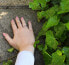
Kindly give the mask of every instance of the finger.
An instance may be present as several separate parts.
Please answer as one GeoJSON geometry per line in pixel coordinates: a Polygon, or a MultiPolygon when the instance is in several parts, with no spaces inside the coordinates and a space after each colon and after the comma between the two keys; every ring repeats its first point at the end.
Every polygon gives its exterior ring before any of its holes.
{"type": "Polygon", "coordinates": [[[13,31],[14,34],[17,29],[17,27],[13,19],[12,19],[11,23],[13,31]]]}
{"type": "Polygon", "coordinates": [[[14,43],[13,39],[6,33],[3,33],[3,35],[8,42],[11,46],[18,50],[18,49],[14,43]]]}
{"type": "Polygon", "coordinates": [[[23,27],[26,26],[26,23],[23,17],[21,17],[21,20],[23,27]]]}
{"type": "Polygon", "coordinates": [[[31,21],[28,22],[29,28],[29,30],[33,31],[31,21]]]}
{"type": "Polygon", "coordinates": [[[3,35],[7,41],[8,41],[10,45],[12,45],[12,41],[13,42],[11,37],[6,33],[3,33],[3,35]]]}
{"type": "Polygon", "coordinates": [[[16,18],[15,18],[18,28],[22,28],[21,22],[20,21],[18,17],[16,15],[16,18]]]}

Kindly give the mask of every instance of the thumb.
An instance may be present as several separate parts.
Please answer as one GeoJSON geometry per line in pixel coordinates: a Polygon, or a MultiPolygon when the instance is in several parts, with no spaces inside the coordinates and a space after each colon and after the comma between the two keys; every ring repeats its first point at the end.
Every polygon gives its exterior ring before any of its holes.
{"type": "Polygon", "coordinates": [[[7,41],[8,41],[11,46],[13,41],[12,39],[7,33],[3,33],[3,35],[7,41]]]}

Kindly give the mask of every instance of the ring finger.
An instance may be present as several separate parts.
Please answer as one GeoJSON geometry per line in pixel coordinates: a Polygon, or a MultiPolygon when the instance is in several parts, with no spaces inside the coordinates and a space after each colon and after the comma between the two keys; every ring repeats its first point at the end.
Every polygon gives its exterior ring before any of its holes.
{"type": "Polygon", "coordinates": [[[24,28],[26,25],[26,23],[23,17],[21,17],[21,21],[24,28]]]}

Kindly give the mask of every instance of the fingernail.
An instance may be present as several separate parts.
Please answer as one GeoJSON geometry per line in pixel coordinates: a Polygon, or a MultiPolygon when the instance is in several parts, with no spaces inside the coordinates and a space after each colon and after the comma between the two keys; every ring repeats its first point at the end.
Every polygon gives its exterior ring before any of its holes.
{"type": "Polygon", "coordinates": [[[31,23],[31,21],[28,22],[31,23]]]}
{"type": "Polygon", "coordinates": [[[13,18],[11,22],[14,22],[13,18]]]}
{"type": "Polygon", "coordinates": [[[3,37],[4,36],[7,34],[3,33],[3,37]]]}
{"type": "Polygon", "coordinates": [[[23,18],[24,17],[21,17],[21,21],[23,18]]]}
{"type": "Polygon", "coordinates": [[[19,19],[17,15],[16,18],[17,19],[19,19]]]}

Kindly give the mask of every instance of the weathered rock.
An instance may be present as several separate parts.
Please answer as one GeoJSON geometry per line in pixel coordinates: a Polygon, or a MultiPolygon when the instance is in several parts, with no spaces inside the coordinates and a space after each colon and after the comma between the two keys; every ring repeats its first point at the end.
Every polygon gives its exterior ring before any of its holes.
{"type": "Polygon", "coordinates": [[[28,3],[34,0],[0,0],[0,6],[22,6],[30,4],[28,3]]]}
{"type": "MultiPolygon", "coordinates": [[[[16,53],[15,52],[17,51],[12,52],[14,53],[9,53],[8,54],[7,49],[10,48],[9,44],[7,42],[4,38],[2,34],[4,32],[8,33],[12,38],[13,36],[11,27],[11,23],[10,23],[12,19],[16,17],[17,16],[22,17],[23,15],[24,19],[25,17],[26,23],[30,20],[31,20],[33,27],[35,35],[36,37],[38,33],[41,28],[42,24],[43,23],[38,23],[37,20],[36,12],[31,10],[32,9],[26,8],[19,9],[15,9],[9,8],[11,9],[0,9],[0,61],[6,60],[6,59],[10,58],[10,57],[15,55],[16,53]]],[[[39,64],[37,65],[42,65],[41,62],[42,64],[40,57],[41,58],[42,58],[40,54],[38,54],[40,53],[36,51],[35,56],[37,60],[39,62],[35,63],[35,65],[39,64]],[[39,63],[40,61],[41,63],[39,63]],[[37,58],[38,58],[39,59],[37,59],[37,58]]],[[[0,65],[2,65],[1,63],[0,65]]]]}

